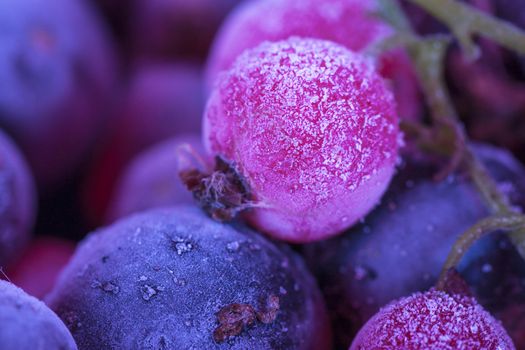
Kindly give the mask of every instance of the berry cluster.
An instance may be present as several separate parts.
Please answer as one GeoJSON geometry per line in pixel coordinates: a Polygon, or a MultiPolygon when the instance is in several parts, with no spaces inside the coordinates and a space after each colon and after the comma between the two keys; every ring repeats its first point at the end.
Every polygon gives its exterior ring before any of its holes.
{"type": "MultiPolygon", "coordinates": [[[[416,30],[403,38],[409,24],[391,11],[402,10],[420,33],[448,30],[406,1],[346,0],[95,0],[5,0],[0,3],[0,330],[0,349],[140,350],[145,349],[290,349],[302,350],[415,349],[511,350],[525,348],[525,264],[520,254],[517,236],[500,232],[477,240],[470,250],[458,253],[455,244],[463,232],[492,214],[480,181],[464,163],[449,167],[444,178],[435,179],[463,146],[487,170],[513,219],[525,208],[525,169],[506,148],[458,139],[463,129],[451,121],[429,126],[428,119],[436,114],[435,102],[446,97],[437,84],[428,84],[416,30]],[[465,257],[452,269],[441,271],[451,251],[465,257]],[[436,87],[436,95],[428,97],[428,86],[436,87]],[[425,107],[423,90],[431,102],[425,107]]],[[[460,60],[460,52],[454,48],[445,59],[445,74],[461,115],[467,118],[467,132],[489,142],[496,132],[483,139],[482,127],[469,109],[482,111],[485,106],[512,120],[525,94],[523,58],[481,40],[483,59],[473,65],[460,60]],[[503,97],[486,96],[482,88],[488,80],[509,94],[503,97]]],[[[516,0],[468,1],[471,5],[521,26],[525,7],[516,0]]],[[[523,144],[519,137],[495,142],[517,152],[523,144]]]]}

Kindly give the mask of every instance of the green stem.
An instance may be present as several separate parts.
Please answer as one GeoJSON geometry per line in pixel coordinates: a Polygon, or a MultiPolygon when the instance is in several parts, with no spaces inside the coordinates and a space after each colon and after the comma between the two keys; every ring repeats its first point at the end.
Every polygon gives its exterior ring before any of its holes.
{"type": "Polygon", "coordinates": [[[451,118],[455,121],[459,119],[454,109],[444,81],[443,63],[445,59],[445,55],[450,42],[450,38],[440,35],[432,37],[418,40],[409,46],[409,51],[413,59],[427,102],[432,114],[432,118],[438,123],[451,118]]]}
{"type": "Polygon", "coordinates": [[[421,7],[446,24],[458,39],[463,47],[469,58],[474,59],[478,57],[480,53],[472,39],[475,34],[481,35],[490,39],[511,50],[513,50],[521,54],[525,54],[525,32],[512,24],[489,15],[469,5],[453,0],[408,0],[421,7]]]}
{"type": "Polygon", "coordinates": [[[446,277],[450,269],[456,268],[459,264],[463,256],[478,239],[488,234],[498,230],[511,231],[525,228],[525,217],[522,215],[510,215],[506,216],[491,216],[481,220],[462,234],[456,241],[452,250],[448,256],[440,275],[436,288],[442,290],[443,290],[446,284],[446,277]]]}
{"type": "Polygon", "coordinates": [[[485,202],[493,214],[507,214],[514,213],[514,211],[510,205],[506,197],[498,188],[496,183],[490,176],[486,168],[474,155],[470,149],[466,150],[465,160],[471,177],[482,196],[485,202]]]}
{"type": "MultiPolygon", "coordinates": [[[[440,176],[450,173],[460,165],[464,165],[491,212],[493,216],[483,220],[460,237],[452,249],[442,272],[440,283],[444,280],[449,269],[456,266],[472,243],[485,233],[500,229],[510,231],[509,236],[521,255],[525,260],[525,226],[514,227],[509,221],[525,221],[525,216],[518,213],[513,209],[506,196],[502,193],[484,165],[466,145],[466,134],[448,93],[444,79],[443,67],[447,48],[450,41],[448,37],[438,36],[424,38],[417,36],[410,27],[408,19],[395,0],[379,0],[382,17],[388,20],[398,31],[400,35],[405,36],[405,42],[416,68],[428,104],[430,108],[434,126],[434,135],[425,128],[416,128],[412,125],[403,125],[408,129],[426,137],[433,136],[434,140],[428,140],[427,144],[446,148],[444,153],[449,154],[451,160],[440,176]]],[[[468,50],[476,46],[471,42],[472,34],[482,34],[518,52],[525,53],[525,34],[514,26],[485,14],[467,5],[462,4],[454,0],[409,0],[419,5],[450,26],[453,32],[468,50]]]]}

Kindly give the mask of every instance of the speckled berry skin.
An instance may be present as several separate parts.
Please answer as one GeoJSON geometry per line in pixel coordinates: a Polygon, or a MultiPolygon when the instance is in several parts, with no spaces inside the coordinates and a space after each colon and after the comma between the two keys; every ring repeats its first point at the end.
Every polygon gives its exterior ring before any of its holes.
{"type": "Polygon", "coordinates": [[[0,240],[0,267],[4,266],[15,258],[29,240],[36,213],[36,193],[32,176],[29,171],[28,167],[20,152],[8,137],[0,129],[0,240]]]}
{"type": "Polygon", "coordinates": [[[339,45],[328,41],[294,38],[285,41],[263,44],[242,54],[229,71],[223,74],[209,100],[204,116],[203,137],[205,146],[210,153],[220,155],[233,164],[249,184],[252,194],[265,208],[255,208],[246,216],[254,226],[274,237],[294,242],[304,242],[322,239],[338,233],[363,217],[378,201],[388,184],[394,170],[400,136],[397,124],[398,120],[392,95],[371,62],[339,45]]]}
{"type": "Polygon", "coordinates": [[[33,350],[37,349],[62,350],[76,350],[77,347],[70,333],[62,321],[42,302],[28,295],[21,289],[10,283],[0,280],[0,348],[8,350],[33,350]]]}
{"type": "MultiPolygon", "coordinates": [[[[207,63],[206,79],[209,90],[213,86],[220,72],[229,69],[235,60],[244,50],[253,48],[265,41],[278,41],[287,39],[292,36],[329,40],[337,43],[353,51],[359,51],[393,34],[393,30],[383,21],[373,14],[377,10],[375,1],[351,0],[255,0],[242,3],[234,9],[224,22],[214,41],[207,63]]],[[[419,118],[421,104],[415,74],[407,55],[399,49],[385,53],[379,59],[378,68],[383,76],[389,79],[396,97],[400,117],[419,118]]]]}
{"type": "Polygon", "coordinates": [[[392,303],[379,311],[361,330],[349,350],[366,350],[375,349],[392,350],[396,349],[413,350],[476,350],[480,349],[493,350],[514,350],[515,348],[511,340],[499,322],[480,306],[473,298],[432,290],[424,293],[417,293],[392,303]]]}
{"type": "Polygon", "coordinates": [[[0,47],[0,125],[12,135],[26,155],[37,182],[42,189],[52,188],[61,180],[70,175],[91,146],[102,123],[106,105],[111,98],[115,81],[116,69],[114,55],[102,23],[87,1],[56,0],[51,2],[43,0],[5,0],[0,3],[0,22],[2,26],[2,43],[0,47]]]}
{"type": "Polygon", "coordinates": [[[80,349],[221,349],[330,349],[330,333],[322,299],[314,281],[297,255],[283,247],[279,248],[262,237],[247,230],[230,226],[212,221],[197,208],[180,206],[169,209],[162,209],[131,216],[92,234],[82,243],[47,299],[48,303],[69,327],[80,349]],[[234,336],[218,344],[214,339],[214,331],[218,326],[217,312],[233,303],[249,304],[258,309],[270,295],[278,297],[280,305],[275,319],[266,325],[258,321],[234,336]]]}
{"type": "Polygon", "coordinates": [[[202,152],[201,139],[199,135],[188,134],[179,136],[168,140],[149,148],[141,153],[130,162],[117,183],[116,190],[110,203],[107,215],[107,222],[111,222],[118,218],[124,217],[130,214],[154,208],[171,206],[179,204],[194,204],[195,202],[191,193],[184,185],[177,175],[180,170],[178,149],[184,144],[189,145],[197,152],[202,152]]]}

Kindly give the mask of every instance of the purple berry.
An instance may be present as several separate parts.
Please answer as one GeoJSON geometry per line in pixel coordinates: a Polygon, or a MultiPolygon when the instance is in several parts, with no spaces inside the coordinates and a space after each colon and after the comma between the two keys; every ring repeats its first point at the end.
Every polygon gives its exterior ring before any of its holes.
{"type": "Polygon", "coordinates": [[[0,280],[0,348],[8,350],[23,350],[46,349],[76,350],[77,347],[70,333],[62,321],[42,302],[28,295],[21,289],[10,283],[0,280]]]}
{"type": "Polygon", "coordinates": [[[83,196],[83,205],[90,220],[95,223],[102,223],[116,182],[128,162],[140,152],[153,145],[176,135],[200,132],[202,117],[205,102],[200,69],[197,65],[180,63],[177,64],[153,64],[143,65],[136,69],[117,106],[109,133],[101,142],[101,146],[92,163],[85,186],[83,196]]]}
{"type": "Polygon", "coordinates": [[[0,130],[0,241],[0,268],[9,262],[18,255],[24,246],[29,240],[36,213],[36,195],[33,180],[27,165],[20,152],[8,137],[0,130]]]}
{"type": "Polygon", "coordinates": [[[82,243],[47,299],[49,303],[70,329],[80,349],[223,349],[329,349],[331,337],[322,299],[314,281],[299,258],[288,249],[280,248],[248,230],[217,223],[195,208],[182,206],[134,215],[92,234],[82,243]]]}
{"type": "Polygon", "coordinates": [[[52,186],[72,173],[92,143],[103,121],[102,116],[115,82],[115,67],[113,53],[100,20],[85,1],[57,0],[52,2],[41,0],[8,0],[0,2],[0,22],[2,26],[2,44],[0,48],[0,124],[12,135],[26,155],[39,185],[52,186]]]}
{"type": "Polygon", "coordinates": [[[196,151],[202,153],[200,136],[187,134],[187,136],[179,136],[154,146],[141,153],[130,162],[117,183],[116,189],[108,209],[107,221],[111,222],[118,218],[124,217],[130,214],[154,208],[172,206],[178,204],[194,204],[194,199],[177,175],[180,170],[179,157],[179,148],[185,145],[191,146],[196,151]]]}
{"type": "MultiPolygon", "coordinates": [[[[409,156],[394,179],[380,206],[367,216],[364,221],[341,236],[304,247],[306,260],[317,277],[327,300],[338,345],[342,348],[347,348],[354,334],[382,306],[393,300],[412,293],[429,289],[435,283],[448,254],[458,235],[488,214],[485,204],[472,183],[465,174],[456,174],[439,183],[434,181],[433,176],[437,170],[429,161],[409,156]]],[[[508,278],[525,277],[519,266],[513,267],[505,266],[505,261],[512,261],[505,258],[513,249],[497,249],[501,238],[497,236],[488,236],[477,243],[461,262],[460,271],[472,287],[480,302],[492,312],[502,308],[494,304],[498,288],[508,278]],[[480,277],[474,274],[475,268],[503,259],[501,269],[506,272],[494,277],[489,285],[483,285],[480,277]]],[[[477,146],[476,151],[514,203],[524,204],[525,182],[525,170],[508,152],[488,146],[477,146]]],[[[524,302],[508,293],[508,304],[524,302]]]]}

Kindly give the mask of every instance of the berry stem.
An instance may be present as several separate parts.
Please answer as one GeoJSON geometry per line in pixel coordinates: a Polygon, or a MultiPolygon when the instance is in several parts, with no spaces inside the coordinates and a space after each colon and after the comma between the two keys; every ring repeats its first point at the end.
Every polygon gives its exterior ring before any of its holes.
{"type": "Polygon", "coordinates": [[[421,7],[438,19],[445,23],[451,30],[458,39],[464,50],[468,58],[475,59],[479,57],[481,51],[473,41],[473,36],[477,34],[489,38],[503,46],[518,53],[525,54],[525,32],[513,25],[505,21],[493,17],[467,4],[461,3],[456,0],[408,0],[421,7]]]}
{"type": "Polygon", "coordinates": [[[487,217],[479,221],[460,236],[454,244],[453,251],[447,258],[442,270],[438,281],[436,285],[436,289],[444,290],[446,283],[446,278],[449,271],[456,268],[460,262],[462,257],[477,240],[486,235],[498,230],[511,231],[525,228],[525,218],[523,215],[511,214],[509,215],[500,216],[496,215],[487,217]]]}
{"type": "MultiPolygon", "coordinates": [[[[446,51],[451,39],[442,35],[425,38],[415,33],[409,24],[408,19],[396,0],[378,0],[380,5],[380,16],[384,18],[398,31],[398,36],[404,36],[404,42],[414,63],[420,82],[430,110],[433,123],[432,128],[404,125],[406,129],[418,134],[419,141],[427,150],[438,149],[440,154],[449,154],[449,163],[437,177],[442,178],[462,166],[467,170],[477,189],[483,198],[492,215],[482,220],[461,235],[452,249],[437,284],[443,286],[449,270],[457,265],[470,246],[485,233],[501,229],[509,232],[509,237],[521,255],[525,260],[525,216],[512,207],[507,197],[499,189],[495,180],[491,177],[486,168],[467,146],[467,137],[463,126],[454,107],[447,90],[443,72],[446,51]]],[[[454,0],[409,0],[429,11],[434,16],[448,24],[467,52],[473,52],[472,34],[482,34],[519,53],[525,53],[525,33],[504,21],[498,20],[467,5],[461,4],[454,0]]]]}

